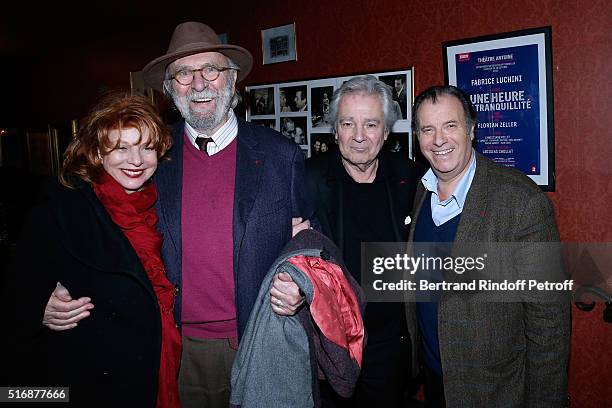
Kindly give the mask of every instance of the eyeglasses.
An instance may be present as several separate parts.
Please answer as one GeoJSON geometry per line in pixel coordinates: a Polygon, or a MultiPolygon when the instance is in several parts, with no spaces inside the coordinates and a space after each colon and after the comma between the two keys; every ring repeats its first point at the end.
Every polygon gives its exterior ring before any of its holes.
{"type": "Polygon", "coordinates": [[[195,77],[195,72],[200,72],[203,79],[209,82],[215,81],[219,76],[221,72],[237,68],[225,67],[219,67],[212,65],[205,65],[204,67],[197,69],[189,70],[191,69],[184,69],[180,70],[168,79],[173,79],[177,81],[180,85],[190,85],[193,81],[195,77]]]}

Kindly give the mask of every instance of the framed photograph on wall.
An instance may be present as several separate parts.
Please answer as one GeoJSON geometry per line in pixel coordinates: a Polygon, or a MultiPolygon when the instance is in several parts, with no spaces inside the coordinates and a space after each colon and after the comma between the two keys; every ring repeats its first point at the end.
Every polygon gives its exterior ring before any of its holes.
{"type": "Polygon", "coordinates": [[[408,107],[408,98],[407,90],[409,89],[407,86],[408,79],[406,73],[397,73],[399,74],[385,75],[380,75],[379,79],[391,87],[393,94],[393,99],[396,105],[395,106],[399,119],[411,119],[407,117],[408,107]]]}
{"type": "Polygon", "coordinates": [[[291,86],[281,87],[279,91],[280,93],[280,98],[279,102],[281,107],[281,112],[305,112],[309,110],[307,94],[307,85],[299,85],[297,86],[291,86]]]}
{"type": "Polygon", "coordinates": [[[263,87],[254,89],[250,93],[250,105],[252,108],[252,115],[274,115],[275,111],[274,94],[274,87],[263,87]]]}
{"type": "Polygon", "coordinates": [[[383,149],[387,149],[395,153],[407,153],[410,158],[414,158],[413,146],[414,146],[411,127],[412,103],[414,99],[414,69],[399,71],[391,71],[377,74],[378,79],[387,84],[391,89],[394,102],[394,108],[397,114],[398,119],[393,127],[386,143],[383,149]]]}
{"type": "Polygon", "coordinates": [[[317,128],[324,132],[330,132],[332,125],[330,117],[330,104],[334,89],[333,85],[329,84],[330,85],[323,84],[320,86],[316,86],[312,85],[310,89],[311,115],[312,128],[317,128]]]}
{"type": "Polygon", "coordinates": [[[311,156],[316,156],[320,154],[325,154],[331,149],[335,148],[336,143],[335,139],[335,135],[331,133],[316,133],[311,136],[310,146],[311,156]]]}
{"type": "Polygon", "coordinates": [[[288,116],[281,118],[280,127],[280,131],[284,136],[290,140],[292,140],[299,145],[308,145],[307,130],[307,117],[303,116],[288,116]]]}
{"type": "Polygon", "coordinates": [[[295,28],[295,23],[285,25],[261,30],[262,42],[263,65],[268,64],[297,60],[295,28]]]}
{"type": "MultiPolygon", "coordinates": [[[[344,82],[354,76],[363,74],[358,74],[350,76],[319,78],[294,82],[252,85],[245,88],[247,96],[245,100],[247,104],[245,115],[247,121],[275,128],[289,139],[300,145],[308,157],[326,153],[336,147],[333,131],[333,124],[330,115],[330,107],[333,94],[344,82]]],[[[394,153],[403,154],[414,160],[413,141],[410,123],[412,103],[414,98],[413,83],[414,68],[409,68],[404,70],[370,73],[389,85],[394,94],[394,105],[399,118],[394,124],[387,142],[383,148],[394,153]]]]}
{"type": "Polygon", "coordinates": [[[530,177],[545,191],[555,191],[554,146],[554,122],[551,33],[551,27],[538,28],[446,42],[442,43],[446,83],[456,86],[468,94],[478,114],[478,124],[476,130],[476,150],[497,163],[520,170],[530,177]]]}

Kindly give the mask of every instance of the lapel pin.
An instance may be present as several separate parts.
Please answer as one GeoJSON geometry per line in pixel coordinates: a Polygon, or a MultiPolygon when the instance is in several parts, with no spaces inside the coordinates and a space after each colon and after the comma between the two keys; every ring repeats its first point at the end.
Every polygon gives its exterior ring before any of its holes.
{"type": "Polygon", "coordinates": [[[406,225],[409,225],[411,222],[411,217],[409,216],[407,216],[404,221],[405,226],[406,225]]]}

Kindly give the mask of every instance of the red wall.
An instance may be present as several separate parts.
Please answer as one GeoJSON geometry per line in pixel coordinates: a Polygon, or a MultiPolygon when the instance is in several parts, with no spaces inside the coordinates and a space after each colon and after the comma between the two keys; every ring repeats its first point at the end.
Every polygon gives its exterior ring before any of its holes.
{"type": "MultiPolygon", "coordinates": [[[[612,59],[612,3],[606,0],[500,0],[478,1],[456,0],[421,1],[407,0],[367,1],[349,0],[323,1],[319,0],[291,1],[269,0],[265,2],[241,1],[217,5],[191,6],[190,18],[207,22],[219,32],[229,32],[230,42],[244,46],[253,53],[256,64],[244,85],[415,67],[415,94],[431,85],[443,83],[442,41],[543,26],[552,25],[556,170],[556,192],[548,194],[554,204],[563,241],[612,241],[612,220],[608,208],[612,198],[612,160],[610,66],[612,59]],[[298,61],[262,66],[260,29],[296,22],[298,61]]],[[[114,15],[103,22],[105,40],[87,44],[71,44],[69,40],[100,29],[87,17],[81,26],[67,25],[64,34],[56,32],[63,25],[56,20],[44,36],[33,36],[36,44],[15,64],[3,64],[2,70],[35,67],[29,82],[9,81],[5,90],[18,101],[5,98],[2,121],[26,123],[66,120],[81,116],[94,99],[99,88],[129,88],[129,71],[135,71],[166,49],[174,24],[186,19],[170,15],[172,8],[155,17],[149,16],[124,18],[114,15]],[[137,24],[132,36],[113,35],[114,29],[137,24]]],[[[609,407],[612,396],[612,325],[602,323],[600,306],[589,314],[574,309],[570,391],[574,407],[609,407]]],[[[9,56],[25,40],[16,38],[14,42],[1,41],[2,57],[9,56]]],[[[0,37],[4,38],[4,23],[0,29],[0,37]]]]}
{"type": "MultiPolygon", "coordinates": [[[[543,26],[552,26],[556,168],[556,192],[548,194],[554,204],[563,241],[612,241],[612,218],[609,214],[609,204],[612,199],[612,159],[610,69],[612,61],[612,7],[610,1],[514,0],[467,1],[463,0],[422,1],[359,1],[351,0],[321,1],[269,1],[265,7],[247,6],[214,27],[219,31],[228,31],[231,42],[240,44],[251,50],[257,63],[244,84],[251,84],[395,69],[413,66],[415,71],[415,93],[444,81],[441,43],[444,41],[543,26]],[[298,62],[262,66],[261,43],[258,29],[296,22],[298,62]]],[[[612,324],[603,323],[601,305],[589,314],[573,308],[573,330],[570,372],[570,394],[573,407],[602,407],[612,405],[612,324]]]]}

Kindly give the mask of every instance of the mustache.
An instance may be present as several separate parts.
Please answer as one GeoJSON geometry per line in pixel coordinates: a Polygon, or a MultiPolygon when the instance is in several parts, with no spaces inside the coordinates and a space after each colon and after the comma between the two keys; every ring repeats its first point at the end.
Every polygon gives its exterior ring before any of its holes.
{"type": "Polygon", "coordinates": [[[191,90],[186,96],[186,98],[190,101],[197,99],[204,98],[217,98],[219,95],[219,93],[215,91],[209,89],[205,89],[201,91],[199,91],[191,90]]]}

